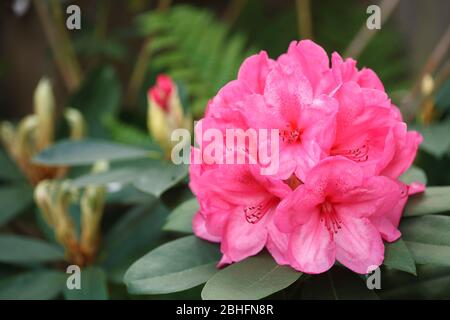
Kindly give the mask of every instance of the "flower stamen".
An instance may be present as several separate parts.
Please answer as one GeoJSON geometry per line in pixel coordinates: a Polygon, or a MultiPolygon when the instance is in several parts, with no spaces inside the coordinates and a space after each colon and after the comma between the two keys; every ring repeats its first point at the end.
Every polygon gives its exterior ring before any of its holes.
{"type": "Polygon", "coordinates": [[[255,224],[260,221],[265,214],[272,208],[275,203],[275,198],[269,198],[271,199],[267,199],[256,205],[248,206],[243,209],[247,222],[251,224],[255,224]]]}
{"type": "Polygon", "coordinates": [[[331,155],[341,155],[347,158],[356,162],[364,162],[368,160],[369,146],[368,142],[366,141],[360,146],[355,148],[349,149],[334,149],[331,151],[331,155]]]}
{"type": "Polygon", "coordinates": [[[287,128],[280,131],[280,135],[282,139],[282,141],[288,143],[288,144],[297,143],[301,143],[302,139],[301,138],[303,131],[295,128],[288,124],[287,128]]]}
{"type": "Polygon", "coordinates": [[[321,204],[320,211],[320,221],[324,223],[325,226],[329,232],[332,238],[341,228],[342,221],[340,218],[332,204],[328,201],[325,201],[325,202],[321,204]]]}

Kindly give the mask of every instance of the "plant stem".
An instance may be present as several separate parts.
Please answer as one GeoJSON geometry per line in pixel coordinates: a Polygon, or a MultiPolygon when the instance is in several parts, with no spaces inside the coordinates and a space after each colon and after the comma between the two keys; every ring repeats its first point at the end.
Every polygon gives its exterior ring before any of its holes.
{"type": "Polygon", "coordinates": [[[65,85],[69,92],[72,92],[77,89],[81,81],[81,70],[76,58],[63,20],[63,16],[60,2],[56,0],[50,2],[55,20],[50,16],[48,9],[44,1],[38,0],[33,0],[33,3],[38,15],[39,19],[56,61],[57,66],[62,76],[65,85]]]}
{"type": "Polygon", "coordinates": [[[312,18],[310,2],[309,0],[296,0],[297,19],[298,25],[298,33],[301,39],[312,39],[313,37],[312,18]]]}
{"type": "Polygon", "coordinates": [[[52,11],[56,24],[56,31],[60,38],[62,42],[62,49],[64,50],[64,54],[67,60],[67,64],[70,66],[73,77],[75,89],[78,88],[82,78],[82,74],[80,65],[78,61],[65,23],[64,16],[60,0],[51,0],[50,3],[52,11]]]}
{"type": "MultiPolygon", "coordinates": [[[[147,69],[151,55],[150,46],[153,36],[151,35],[145,39],[143,44],[138,54],[137,60],[134,68],[130,78],[129,84],[127,89],[126,100],[126,104],[133,107],[136,103],[138,94],[144,80],[147,69]]],[[[156,11],[165,11],[169,9],[172,0],[160,0],[157,7],[156,11]]]]}
{"type": "Polygon", "coordinates": [[[105,36],[107,32],[108,23],[108,19],[110,11],[110,2],[106,0],[101,0],[99,4],[98,12],[96,20],[95,33],[96,37],[99,39],[104,39],[105,36]]]}
{"type": "MultiPolygon", "coordinates": [[[[344,56],[349,57],[358,58],[363,51],[377,32],[377,29],[371,30],[368,29],[365,21],[363,25],[360,29],[345,51],[344,56]]],[[[381,26],[386,22],[391,15],[398,4],[400,0],[382,0],[380,4],[381,18],[381,26]]]]}
{"type": "Polygon", "coordinates": [[[236,21],[240,15],[247,2],[247,0],[231,0],[223,16],[224,21],[226,21],[229,25],[233,25],[236,21]]]}

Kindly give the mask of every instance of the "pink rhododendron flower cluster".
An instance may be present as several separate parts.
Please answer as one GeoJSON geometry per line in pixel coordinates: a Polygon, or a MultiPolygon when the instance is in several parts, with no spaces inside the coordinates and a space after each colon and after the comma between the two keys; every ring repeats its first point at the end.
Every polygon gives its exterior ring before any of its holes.
{"type": "MultiPolygon", "coordinates": [[[[209,103],[205,116],[200,122],[203,128],[214,128],[224,131],[228,128],[279,129],[279,171],[272,175],[261,175],[257,164],[190,164],[190,186],[201,206],[193,221],[195,235],[210,241],[220,242],[223,256],[219,265],[236,262],[256,254],[266,248],[280,265],[288,265],[305,273],[320,273],[329,270],[336,260],[355,272],[363,274],[382,264],[384,257],[384,241],[392,242],[400,237],[398,226],[408,196],[424,190],[424,185],[417,183],[407,186],[398,179],[411,166],[422,138],[418,132],[409,131],[397,107],[392,104],[380,80],[371,69],[356,69],[356,61],[349,59],[343,60],[337,53],[333,53],[330,61],[325,51],[313,41],[291,42],[287,52],[274,61],[264,51],[245,60],[240,69],[236,80],[225,85],[209,103]]],[[[204,148],[207,143],[197,136],[197,143],[204,148]]],[[[199,148],[193,148],[193,156],[203,151],[199,148]]],[[[245,152],[245,148],[241,151],[227,149],[227,152],[245,152]]]]}

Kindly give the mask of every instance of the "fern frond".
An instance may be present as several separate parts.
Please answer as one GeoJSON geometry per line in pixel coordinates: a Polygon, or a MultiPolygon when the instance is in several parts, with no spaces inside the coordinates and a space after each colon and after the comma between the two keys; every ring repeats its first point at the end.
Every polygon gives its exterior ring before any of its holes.
{"type": "Polygon", "coordinates": [[[192,104],[191,109],[195,117],[203,114],[207,101],[213,97],[224,84],[236,77],[238,68],[243,61],[252,51],[248,49],[246,39],[242,34],[236,33],[231,34],[230,29],[227,25],[217,20],[212,12],[191,6],[175,6],[166,12],[149,12],[138,17],[136,21],[139,33],[146,36],[153,35],[149,49],[152,55],[149,67],[155,72],[166,72],[176,80],[184,84],[192,104]]]}

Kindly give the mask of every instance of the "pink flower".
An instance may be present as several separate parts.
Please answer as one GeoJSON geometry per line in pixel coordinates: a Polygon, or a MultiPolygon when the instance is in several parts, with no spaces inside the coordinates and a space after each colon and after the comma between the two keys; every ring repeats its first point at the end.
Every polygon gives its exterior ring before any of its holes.
{"type": "MultiPolygon", "coordinates": [[[[286,235],[282,234],[273,226],[272,219],[274,211],[281,199],[290,193],[290,188],[284,182],[265,176],[260,176],[258,167],[247,165],[190,165],[190,172],[191,180],[190,185],[191,189],[196,196],[200,204],[200,210],[196,215],[193,222],[193,228],[196,235],[204,239],[215,242],[221,242],[221,250],[223,254],[221,265],[242,260],[249,256],[255,255],[267,246],[275,258],[282,264],[283,260],[280,247],[287,239],[286,235]]],[[[193,154],[200,151],[197,149],[193,149],[193,154]]]]}
{"type": "MultiPolygon", "coordinates": [[[[392,104],[379,78],[372,70],[365,68],[358,70],[354,59],[343,60],[336,52],[331,56],[331,65],[325,50],[310,40],[291,43],[287,52],[274,61],[264,51],[248,58],[243,62],[236,79],[225,85],[209,103],[204,117],[197,126],[204,131],[213,128],[225,133],[227,129],[279,129],[279,172],[270,176],[261,176],[258,165],[204,164],[190,164],[190,186],[200,203],[200,209],[193,221],[194,232],[197,236],[213,242],[220,242],[223,255],[220,265],[235,262],[256,254],[265,247],[279,264],[288,264],[298,270],[308,273],[320,273],[329,269],[336,260],[356,272],[366,274],[371,267],[380,265],[384,258],[384,241],[394,241],[400,237],[398,226],[409,195],[423,191],[425,187],[417,182],[408,186],[397,180],[412,164],[422,138],[418,132],[408,131],[398,108],[392,104]]],[[[196,138],[200,149],[193,148],[193,155],[199,155],[210,143],[197,134],[196,138]]],[[[247,151],[247,145],[240,150],[225,148],[227,155],[247,151]]],[[[267,139],[258,139],[258,150],[270,143],[267,139]]]]}
{"type": "Polygon", "coordinates": [[[389,242],[396,241],[401,235],[400,231],[397,229],[399,225],[401,217],[409,196],[419,193],[422,193],[425,189],[425,185],[421,183],[415,182],[408,186],[400,181],[396,181],[397,185],[400,190],[400,196],[396,193],[390,195],[392,199],[386,203],[376,211],[376,213],[369,218],[372,223],[380,233],[383,239],[389,242]],[[394,207],[390,204],[393,202],[395,203],[394,207]]]}
{"type": "MultiPolygon", "coordinates": [[[[294,173],[300,178],[304,178],[306,172],[321,160],[328,152],[334,139],[336,114],[338,105],[332,97],[322,94],[315,94],[316,90],[315,86],[319,83],[321,74],[328,69],[328,60],[322,48],[310,41],[292,42],[288,53],[284,55],[276,62],[268,58],[265,52],[252,56],[245,60],[239,71],[237,80],[232,81],[219,91],[216,97],[209,103],[203,125],[203,129],[212,127],[222,129],[229,128],[278,129],[280,133],[280,170],[277,176],[282,179],[287,179],[294,173]],[[320,68],[310,66],[320,61],[320,68]]],[[[261,140],[261,145],[268,142],[261,140]]]]}
{"type": "Polygon", "coordinates": [[[150,88],[148,92],[149,100],[154,101],[155,104],[166,112],[169,112],[169,102],[171,95],[174,90],[174,84],[171,78],[166,75],[162,74],[157,77],[155,86],[150,88]]]}
{"type": "Polygon", "coordinates": [[[319,273],[329,270],[336,260],[355,272],[366,274],[371,266],[378,266],[382,263],[384,255],[384,247],[380,233],[369,219],[380,209],[394,208],[401,195],[401,189],[396,182],[386,177],[376,176],[365,179],[362,169],[355,163],[343,157],[337,156],[323,160],[309,172],[304,184],[300,186],[279,205],[275,219],[276,226],[282,231],[290,234],[287,256],[292,267],[304,272],[311,273],[319,273]]]}
{"type": "Polygon", "coordinates": [[[422,138],[418,132],[407,132],[407,128],[397,107],[393,105],[388,97],[380,80],[372,70],[364,68],[360,71],[356,68],[356,61],[350,58],[344,60],[336,53],[332,54],[332,67],[323,81],[326,85],[321,85],[338,100],[339,106],[337,121],[336,139],[330,153],[332,155],[341,155],[358,163],[363,169],[366,175],[385,175],[396,179],[407,170],[413,162],[422,138]]]}

